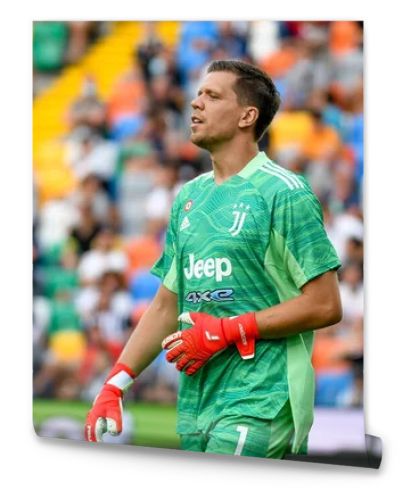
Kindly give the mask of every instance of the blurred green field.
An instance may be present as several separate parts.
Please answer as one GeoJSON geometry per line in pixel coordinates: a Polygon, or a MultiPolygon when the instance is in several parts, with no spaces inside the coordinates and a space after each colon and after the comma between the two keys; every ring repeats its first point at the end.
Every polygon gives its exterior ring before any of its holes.
{"type": "MultiPolygon", "coordinates": [[[[132,444],[143,446],[150,446],[162,448],[179,448],[179,439],[175,431],[176,419],[176,410],[175,406],[155,404],[127,402],[124,406],[124,410],[130,412],[134,418],[135,426],[135,435],[132,444]]],[[[90,406],[88,403],[77,401],[62,401],[35,399],[33,402],[33,423],[36,431],[40,436],[40,426],[46,418],[59,416],[72,418],[83,423],[90,406]]]]}

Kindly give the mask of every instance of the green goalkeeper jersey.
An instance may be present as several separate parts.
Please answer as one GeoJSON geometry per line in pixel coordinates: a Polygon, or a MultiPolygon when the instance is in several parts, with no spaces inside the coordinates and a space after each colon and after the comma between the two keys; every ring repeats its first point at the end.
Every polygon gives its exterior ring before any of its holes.
{"type": "MultiPolygon", "coordinates": [[[[238,173],[219,185],[215,184],[213,171],[203,174],[183,186],[173,205],[163,254],[151,271],[161,278],[166,287],[177,294],[179,311],[200,311],[219,317],[225,317],[268,308],[298,295],[302,286],[310,280],[323,273],[339,267],[340,262],[325,232],[320,204],[304,178],[276,165],[261,151],[238,173]]],[[[266,419],[275,418],[289,397],[295,426],[295,435],[292,451],[297,451],[309,432],[313,420],[314,376],[311,359],[314,332],[308,331],[282,339],[257,341],[255,357],[246,361],[241,358],[235,346],[231,346],[215,356],[192,377],[182,373],[178,397],[178,415],[177,432],[181,434],[206,431],[212,422],[225,415],[240,415],[266,419]]]]}

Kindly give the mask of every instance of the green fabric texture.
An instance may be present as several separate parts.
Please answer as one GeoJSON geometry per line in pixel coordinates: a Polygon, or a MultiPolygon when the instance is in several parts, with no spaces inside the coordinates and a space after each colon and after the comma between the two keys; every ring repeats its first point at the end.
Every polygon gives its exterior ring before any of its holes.
{"type": "Polygon", "coordinates": [[[277,416],[269,421],[257,418],[240,416],[227,416],[220,419],[205,432],[185,435],[181,435],[181,448],[187,451],[199,451],[208,453],[266,458],[283,459],[290,450],[294,431],[292,416],[289,402],[287,402],[277,416]]]}

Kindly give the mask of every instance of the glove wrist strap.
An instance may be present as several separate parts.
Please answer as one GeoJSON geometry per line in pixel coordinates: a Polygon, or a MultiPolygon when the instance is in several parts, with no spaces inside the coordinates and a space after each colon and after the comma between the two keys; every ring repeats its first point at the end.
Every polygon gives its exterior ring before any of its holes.
{"type": "Polygon", "coordinates": [[[106,381],[106,384],[115,387],[124,393],[131,387],[135,379],[135,375],[133,371],[126,365],[121,363],[117,363],[111,371],[106,381]]]}
{"type": "Polygon", "coordinates": [[[255,313],[251,312],[236,317],[228,318],[223,318],[222,323],[223,331],[228,344],[235,343],[238,349],[240,354],[243,359],[250,359],[254,357],[255,353],[255,340],[260,338],[259,332],[255,317],[255,313]]]}

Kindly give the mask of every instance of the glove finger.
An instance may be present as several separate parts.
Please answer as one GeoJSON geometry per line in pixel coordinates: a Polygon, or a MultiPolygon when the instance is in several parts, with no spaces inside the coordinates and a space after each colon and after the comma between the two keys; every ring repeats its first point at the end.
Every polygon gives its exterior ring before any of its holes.
{"type": "Polygon", "coordinates": [[[94,439],[92,439],[92,441],[97,442],[102,442],[102,437],[105,432],[107,432],[107,428],[106,419],[103,417],[99,417],[96,421],[94,429],[94,439]]]}
{"type": "Polygon", "coordinates": [[[193,362],[193,364],[189,364],[191,365],[184,370],[185,374],[190,375],[188,376],[192,375],[198,371],[205,363],[205,361],[204,360],[201,360],[193,362]]]}
{"type": "Polygon", "coordinates": [[[97,438],[95,430],[96,429],[96,425],[97,421],[102,417],[96,417],[92,409],[87,415],[84,430],[84,436],[86,441],[91,442],[97,442],[97,438]]]}
{"type": "Polygon", "coordinates": [[[120,434],[122,430],[118,430],[118,425],[116,420],[112,418],[108,417],[106,419],[107,432],[109,432],[112,436],[116,436],[120,434]]]}
{"type": "Polygon", "coordinates": [[[182,334],[181,330],[176,332],[168,336],[163,340],[161,345],[163,349],[168,349],[172,347],[176,344],[177,345],[181,343],[181,338],[182,334]]]}
{"type": "Polygon", "coordinates": [[[184,353],[176,363],[176,366],[177,370],[182,371],[184,371],[187,366],[190,362],[191,365],[194,361],[190,359],[190,357],[185,354],[184,353]]]}
{"type": "Polygon", "coordinates": [[[174,347],[167,352],[166,357],[167,361],[171,363],[176,362],[178,357],[185,353],[185,347],[183,343],[180,343],[180,344],[174,347]]]}
{"type": "Polygon", "coordinates": [[[111,407],[107,410],[106,423],[106,431],[110,433],[110,434],[114,436],[120,434],[122,430],[122,414],[123,410],[122,405],[122,399],[118,397],[118,406],[111,407]]]}

